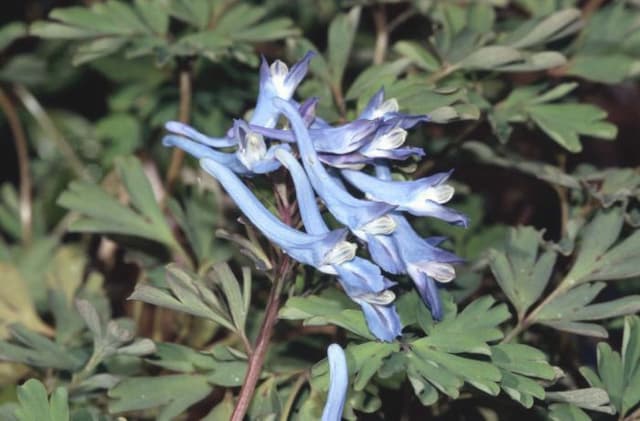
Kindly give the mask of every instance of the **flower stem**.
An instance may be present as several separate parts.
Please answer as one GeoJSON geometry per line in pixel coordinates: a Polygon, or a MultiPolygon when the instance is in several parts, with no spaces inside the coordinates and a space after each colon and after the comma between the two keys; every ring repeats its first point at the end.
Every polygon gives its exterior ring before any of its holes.
{"type": "Polygon", "coordinates": [[[231,417],[231,421],[242,421],[250,405],[262,368],[266,354],[277,318],[280,302],[280,297],[291,268],[291,262],[289,258],[284,255],[278,270],[268,299],[263,322],[259,332],[253,352],[249,358],[249,366],[235,407],[231,417]]]}
{"type": "Polygon", "coordinates": [[[32,237],[32,203],[31,190],[32,184],[29,166],[28,146],[25,133],[18,116],[16,109],[8,95],[0,87],[0,107],[5,114],[14,138],[19,169],[19,214],[21,225],[21,238],[23,245],[30,245],[32,237]]]}
{"type": "MultiPolygon", "coordinates": [[[[185,64],[179,74],[179,93],[180,91],[178,118],[180,122],[188,124],[190,119],[192,96],[192,82],[190,68],[185,64]]],[[[167,195],[169,195],[179,175],[184,160],[185,152],[179,148],[174,148],[172,154],[171,159],[167,173],[165,182],[167,195]]]]}
{"type": "Polygon", "coordinates": [[[376,31],[376,37],[373,60],[374,64],[378,65],[383,63],[386,55],[389,41],[389,31],[388,29],[386,12],[384,4],[378,4],[372,11],[374,23],[376,31]]]}

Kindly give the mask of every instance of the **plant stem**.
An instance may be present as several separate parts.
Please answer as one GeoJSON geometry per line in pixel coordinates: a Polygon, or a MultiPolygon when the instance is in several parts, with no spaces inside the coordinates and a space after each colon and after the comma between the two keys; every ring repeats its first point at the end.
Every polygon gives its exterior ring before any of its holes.
{"type": "Polygon", "coordinates": [[[536,322],[536,318],[543,308],[553,300],[567,291],[570,287],[566,279],[557,286],[555,290],[551,293],[523,319],[518,321],[517,325],[505,336],[501,343],[508,343],[525,330],[536,322]]]}
{"type": "Polygon", "coordinates": [[[91,175],[86,169],[81,159],[76,154],[73,148],[59,131],[54,123],[37,99],[28,89],[21,85],[17,85],[14,90],[17,96],[20,100],[25,108],[29,111],[40,127],[47,133],[51,135],[51,139],[55,142],[58,149],[64,157],[64,164],[68,165],[77,177],[89,181],[93,181],[91,175]]]}
{"type": "Polygon", "coordinates": [[[231,421],[242,421],[250,405],[262,368],[268,347],[277,318],[280,302],[280,297],[291,268],[291,262],[289,258],[285,256],[282,260],[268,299],[263,322],[259,332],[253,352],[249,359],[249,366],[235,407],[231,417],[231,421]]]}
{"type": "Polygon", "coordinates": [[[289,396],[285,404],[281,413],[280,421],[287,421],[295,403],[297,397],[300,391],[305,384],[308,380],[308,372],[304,372],[300,375],[299,375],[296,381],[293,385],[289,396]]]}
{"type": "Polygon", "coordinates": [[[32,205],[31,188],[32,184],[29,166],[28,146],[26,136],[17,113],[16,109],[11,100],[0,87],[0,107],[5,115],[9,124],[15,143],[17,157],[19,169],[19,214],[21,225],[21,238],[23,245],[30,245],[32,238],[32,205]]]}
{"type": "Polygon", "coordinates": [[[389,33],[387,23],[387,18],[384,4],[380,4],[373,8],[373,18],[376,31],[376,38],[374,52],[373,63],[376,65],[382,64],[385,58],[389,40],[389,33]]]}
{"type": "MultiPolygon", "coordinates": [[[[180,122],[187,124],[189,123],[190,119],[192,96],[192,82],[190,69],[185,64],[179,75],[179,107],[178,118],[180,122]]],[[[184,159],[185,153],[182,149],[174,148],[172,154],[170,164],[167,173],[165,181],[167,196],[169,195],[181,170],[184,159]]]]}

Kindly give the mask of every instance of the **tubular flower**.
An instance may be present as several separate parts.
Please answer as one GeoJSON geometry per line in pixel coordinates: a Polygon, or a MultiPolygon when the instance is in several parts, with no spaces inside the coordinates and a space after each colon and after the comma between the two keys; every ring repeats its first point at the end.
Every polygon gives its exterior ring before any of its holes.
{"type": "MultiPolygon", "coordinates": [[[[436,284],[451,281],[455,276],[454,264],[460,261],[457,256],[438,247],[443,238],[422,238],[411,226],[403,213],[438,218],[455,225],[467,226],[468,218],[445,205],[454,195],[454,189],[447,181],[452,172],[445,172],[411,181],[392,181],[389,166],[391,162],[425,155],[421,148],[406,145],[407,131],[418,124],[430,121],[428,116],[401,114],[396,98],[386,99],[382,89],[375,94],[357,119],[335,127],[316,114],[318,98],[310,98],[299,103],[291,98],[307,72],[313,53],[309,52],[290,69],[278,59],[270,65],[262,58],[259,91],[255,108],[249,121],[236,120],[223,137],[210,137],[183,123],[169,122],[165,126],[169,134],[162,140],[165,145],[178,147],[199,159],[202,168],[217,179],[246,216],[265,236],[293,259],[336,277],[346,294],[360,306],[370,331],[379,340],[392,341],[401,334],[402,326],[394,303],[395,295],[391,289],[395,284],[385,274],[408,275],[436,320],[443,316],[436,284]],[[262,205],[239,177],[270,173],[282,167],[288,170],[294,183],[297,203],[305,232],[295,229],[285,224],[262,205]],[[317,198],[321,199],[329,214],[346,228],[334,230],[328,228],[318,207],[317,198]],[[349,230],[365,245],[371,260],[356,255],[357,244],[346,240],[349,230]],[[344,179],[365,197],[355,197],[343,183],[344,179]],[[375,167],[375,176],[359,171],[368,165],[375,167]],[[282,114],[287,120],[286,124],[278,125],[282,114]],[[300,155],[296,159],[294,146],[300,155]]],[[[335,404],[331,419],[339,419],[342,409],[342,402],[337,410],[335,404]]]]}
{"type": "Polygon", "coordinates": [[[358,199],[352,196],[334,181],[320,162],[312,145],[311,139],[302,119],[296,110],[290,103],[280,100],[274,100],[276,107],[280,109],[290,122],[296,137],[303,164],[313,188],[324,202],[329,210],[336,219],[351,229],[358,237],[363,238],[368,233],[383,233],[378,230],[383,230],[387,234],[393,231],[393,224],[385,215],[396,206],[358,199]]]}
{"type": "MultiPolygon", "coordinates": [[[[377,338],[386,341],[391,341],[400,334],[402,327],[393,302],[395,295],[387,289],[394,284],[383,276],[379,267],[369,261],[356,256],[351,260],[334,266],[340,283],[349,297],[361,306],[370,330],[377,338]]],[[[317,206],[312,188],[304,170],[295,157],[287,151],[277,151],[276,156],[289,171],[294,182],[301,216],[307,232],[317,235],[322,235],[328,233],[329,229],[323,219],[317,206]]]]}
{"type": "Polygon", "coordinates": [[[468,225],[468,219],[463,214],[443,206],[451,199],[455,191],[453,187],[445,183],[453,171],[440,173],[420,179],[408,181],[402,181],[382,180],[359,171],[347,170],[342,170],[342,175],[354,186],[364,193],[372,200],[380,201],[397,206],[397,210],[405,211],[417,216],[431,216],[453,224],[465,227],[468,225]]]}
{"type": "Polygon", "coordinates": [[[342,418],[342,414],[346,398],[349,379],[348,376],[348,368],[345,354],[342,348],[336,344],[331,344],[327,350],[329,366],[329,374],[330,378],[328,395],[321,419],[323,421],[340,421],[342,418]]]}

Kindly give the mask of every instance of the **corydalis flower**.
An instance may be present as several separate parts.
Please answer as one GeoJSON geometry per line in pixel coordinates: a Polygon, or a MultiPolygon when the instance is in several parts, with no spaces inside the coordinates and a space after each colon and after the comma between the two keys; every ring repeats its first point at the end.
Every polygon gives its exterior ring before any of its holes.
{"type": "Polygon", "coordinates": [[[253,194],[232,171],[214,160],[206,158],[200,161],[203,169],[217,179],[249,220],[272,242],[276,244],[286,253],[299,262],[311,265],[322,271],[332,274],[336,273],[332,266],[352,259],[355,255],[355,245],[344,240],[348,231],[342,229],[331,231],[323,235],[313,235],[304,233],[294,229],[283,223],[264,207],[253,194]]]}
{"type": "Polygon", "coordinates": [[[367,195],[371,200],[381,201],[397,206],[397,210],[406,211],[417,216],[431,216],[459,226],[467,227],[468,223],[466,216],[452,209],[442,206],[452,198],[455,191],[453,187],[446,183],[452,171],[435,174],[431,176],[409,181],[402,181],[382,180],[359,171],[347,170],[342,170],[342,175],[352,184],[367,195]]]}
{"type": "MultiPolygon", "coordinates": [[[[393,216],[397,228],[389,237],[387,244],[389,253],[393,253],[393,258],[401,262],[398,273],[404,273],[410,276],[423,300],[430,308],[433,316],[437,320],[442,319],[442,310],[435,281],[443,283],[452,281],[455,277],[455,270],[452,264],[461,262],[460,258],[453,254],[437,247],[443,238],[424,239],[414,230],[404,216],[397,211],[393,216]]],[[[388,166],[378,163],[376,167],[376,176],[382,180],[391,181],[391,174],[388,166]]]]}
{"type": "Polygon", "coordinates": [[[362,200],[353,197],[333,180],[319,161],[307,129],[301,117],[295,108],[290,103],[280,100],[274,100],[274,104],[287,118],[290,122],[297,141],[303,164],[314,189],[323,200],[331,213],[338,221],[347,226],[360,238],[364,238],[368,234],[387,234],[393,231],[394,227],[392,221],[386,215],[394,206],[378,202],[362,200]]]}
{"type": "Polygon", "coordinates": [[[279,60],[275,61],[269,66],[263,56],[260,68],[260,87],[256,106],[249,122],[251,124],[271,128],[275,127],[279,113],[273,106],[273,99],[278,98],[289,100],[300,83],[305,76],[308,70],[309,62],[315,53],[311,51],[306,53],[303,58],[289,69],[285,63],[279,60]]]}
{"type": "Polygon", "coordinates": [[[175,132],[180,134],[171,134],[164,137],[162,142],[166,146],[174,146],[179,148],[199,159],[207,158],[216,161],[238,174],[245,175],[263,174],[274,171],[281,166],[274,156],[275,151],[279,149],[290,149],[287,144],[276,144],[268,147],[261,135],[251,130],[248,124],[242,120],[235,120],[233,127],[229,130],[228,134],[237,148],[236,152],[221,152],[207,143],[206,136],[188,126],[178,123],[166,124],[175,132]]]}
{"type": "MultiPolygon", "coordinates": [[[[349,297],[361,306],[370,330],[377,338],[386,341],[391,341],[401,333],[402,327],[394,305],[391,304],[395,297],[393,293],[387,289],[394,284],[382,275],[380,268],[369,261],[356,256],[351,260],[334,265],[340,283],[349,297]]],[[[320,235],[330,232],[319,211],[311,185],[302,167],[291,153],[284,151],[277,151],[276,156],[289,171],[294,181],[301,218],[308,233],[320,235]]]]}
{"type": "Polygon", "coordinates": [[[327,349],[329,368],[329,389],[326,403],[323,412],[321,421],[340,421],[342,418],[342,414],[346,398],[349,378],[348,377],[348,368],[345,354],[342,348],[336,344],[331,344],[327,349]]]}
{"type": "MultiPolygon", "coordinates": [[[[335,127],[309,128],[309,133],[314,149],[318,152],[324,152],[336,154],[345,154],[356,150],[367,143],[380,124],[379,120],[371,120],[359,119],[341,126],[335,127]]],[[[271,129],[258,126],[251,126],[253,130],[267,137],[287,142],[296,142],[295,134],[289,130],[271,129]]]]}

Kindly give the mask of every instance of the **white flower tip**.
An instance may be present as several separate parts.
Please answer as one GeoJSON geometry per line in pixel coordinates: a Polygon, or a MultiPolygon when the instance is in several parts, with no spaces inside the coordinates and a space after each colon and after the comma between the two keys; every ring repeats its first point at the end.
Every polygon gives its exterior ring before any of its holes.
{"type": "Polygon", "coordinates": [[[443,185],[434,186],[427,188],[422,195],[421,199],[428,200],[441,204],[447,203],[453,196],[455,192],[454,187],[448,184],[441,184],[443,185]]]}
{"type": "Polygon", "coordinates": [[[330,265],[341,264],[348,261],[352,260],[356,255],[357,245],[354,243],[346,241],[341,241],[332,249],[325,255],[324,260],[324,265],[330,265]]]}
{"type": "Polygon", "coordinates": [[[390,150],[395,149],[399,147],[405,143],[407,136],[407,131],[399,127],[396,127],[383,135],[376,139],[375,145],[377,149],[390,150]]]}
{"type": "Polygon", "coordinates": [[[238,151],[238,159],[248,168],[252,168],[255,163],[263,159],[267,152],[267,148],[263,136],[257,133],[249,131],[245,135],[244,142],[241,142],[238,151]]]}
{"type": "Polygon", "coordinates": [[[369,222],[362,227],[361,230],[369,234],[374,235],[387,235],[392,233],[396,228],[396,222],[392,217],[388,215],[384,215],[369,222]]]}
{"type": "Polygon", "coordinates": [[[286,78],[289,72],[288,66],[284,62],[277,60],[271,64],[270,68],[271,78],[274,86],[278,95],[278,96],[286,98],[288,97],[287,93],[287,89],[285,83],[286,78]]]}
{"type": "Polygon", "coordinates": [[[377,107],[374,114],[374,118],[379,118],[384,116],[385,114],[393,112],[398,112],[399,108],[398,102],[396,98],[392,98],[385,101],[377,107]]]}
{"type": "Polygon", "coordinates": [[[434,262],[430,262],[425,265],[425,271],[427,275],[433,278],[437,281],[442,283],[446,283],[451,281],[456,277],[455,268],[451,265],[446,263],[434,262]]]}
{"type": "Polygon", "coordinates": [[[389,305],[394,301],[396,297],[394,292],[390,290],[385,290],[378,293],[368,293],[360,295],[356,298],[367,302],[374,305],[389,305]]]}

